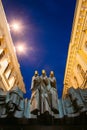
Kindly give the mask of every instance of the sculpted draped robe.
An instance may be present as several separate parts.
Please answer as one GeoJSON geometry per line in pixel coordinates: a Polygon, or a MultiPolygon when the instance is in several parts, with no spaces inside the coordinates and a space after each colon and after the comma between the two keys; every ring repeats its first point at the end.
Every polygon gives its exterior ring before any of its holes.
{"type": "Polygon", "coordinates": [[[58,108],[58,98],[56,86],[56,78],[54,77],[49,77],[50,87],[51,101],[51,110],[55,113],[53,114],[58,114],[59,113],[58,108]]]}
{"type": "Polygon", "coordinates": [[[51,111],[50,108],[50,99],[49,94],[47,88],[47,87],[49,83],[48,84],[48,80],[47,76],[43,76],[43,75],[39,78],[41,78],[41,89],[40,87],[41,91],[40,89],[41,103],[41,114],[49,113],[49,115],[51,111]]]}
{"type": "Polygon", "coordinates": [[[33,114],[37,115],[40,110],[40,95],[39,97],[40,92],[39,92],[41,81],[39,76],[33,76],[32,81],[31,88],[32,94],[30,104],[31,108],[30,106],[30,112],[33,114]]]}

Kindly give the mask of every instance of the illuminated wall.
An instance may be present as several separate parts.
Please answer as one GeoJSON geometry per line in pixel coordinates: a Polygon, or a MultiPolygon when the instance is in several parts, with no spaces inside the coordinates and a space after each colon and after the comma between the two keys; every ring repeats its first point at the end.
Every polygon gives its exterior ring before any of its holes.
{"type": "Polygon", "coordinates": [[[64,97],[66,93],[67,95],[67,91],[72,85],[75,88],[79,88],[77,87],[83,88],[87,88],[87,85],[85,84],[84,83],[86,77],[87,79],[86,75],[87,65],[87,0],[77,0],[75,12],[74,17],[71,36],[69,47],[68,53],[66,66],[64,80],[64,84],[63,95],[64,97]]]}
{"type": "Polygon", "coordinates": [[[15,51],[13,43],[11,37],[9,28],[6,18],[3,7],[1,1],[1,0],[0,1],[0,88],[2,88],[6,91],[10,90],[13,87],[18,86],[21,90],[25,92],[25,87],[22,76],[20,70],[20,64],[19,66],[15,51]]]}

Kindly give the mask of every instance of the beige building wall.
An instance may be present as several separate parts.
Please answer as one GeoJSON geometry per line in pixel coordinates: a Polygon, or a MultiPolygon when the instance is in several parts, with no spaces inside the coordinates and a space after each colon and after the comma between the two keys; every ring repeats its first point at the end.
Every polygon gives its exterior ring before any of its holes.
{"type": "Polygon", "coordinates": [[[6,17],[2,4],[1,0],[0,1],[0,88],[2,88],[5,90],[3,91],[8,91],[13,87],[18,86],[24,93],[25,91],[25,86],[23,80],[23,78],[20,71],[20,66],[17,59],[15,50],[12,40],[8,24],[6,18],[6,17]]]}
{"type": "Polygon", "coordinates": [[[64,84],[63,95],[64,97],[67,93],[68,87],[69,89],[72,85],[75,88],[79,88],[77,87],[83,88],[87,88],[87,85],[83,82],[87,82],[86,81],[87,76],[86,78],[87,62],[87,0],[77,0],[75,12],[74,17],[72,29],[71,38],[70,40],[68,53],[66,66],[64,80],[64,84]]]}

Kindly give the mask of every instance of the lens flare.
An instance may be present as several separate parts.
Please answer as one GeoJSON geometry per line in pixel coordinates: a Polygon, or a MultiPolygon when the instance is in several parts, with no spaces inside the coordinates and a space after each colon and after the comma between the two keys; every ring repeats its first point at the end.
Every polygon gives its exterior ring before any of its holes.
{"type": "Polygon", "coordinates": [[[15,32],[21,32],[22,28],[22,26],[21,22],[17,21],[13,21],[9,26],[10,30],[14,31],[15,32]]]}
{"type": "Polygon", "coordinates": [[[28,55],[33,51],[33,48],[25,43],[26,42],[17,42],[15,45],[15,49],[17,54],[22,56],[25,55],[27,56],[28,55]]]}
{"type": "Polygon", "coordinates": [[[15,45],[15,48],[18,55],[23,55],[27,53],[27,48],[26,44],[22,43],[19,43],[15,45]]]}

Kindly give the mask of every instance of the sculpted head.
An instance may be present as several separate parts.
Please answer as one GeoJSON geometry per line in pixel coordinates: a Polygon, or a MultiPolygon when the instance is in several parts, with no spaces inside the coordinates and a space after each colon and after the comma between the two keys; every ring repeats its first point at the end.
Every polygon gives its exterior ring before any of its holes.
{"type": "Polygon", "coordinates": [[[50,77],[54,77],[54,72],[52,71],[50,71],[50,77]]]}
{"type": "Polygon", "coordinates": [[[36,76],[38,76],[38,71],[36,70],[34,74],[36,76]]]}
{"type": "Polygon", "coordinates": [[[46,71],[44,70],[42,70],[42,75],[45,76],[46,75],[46,71]]]}

